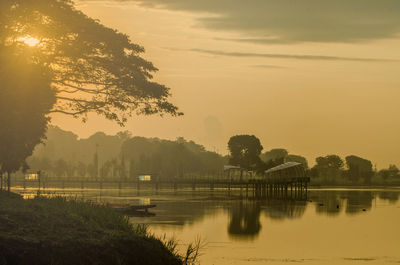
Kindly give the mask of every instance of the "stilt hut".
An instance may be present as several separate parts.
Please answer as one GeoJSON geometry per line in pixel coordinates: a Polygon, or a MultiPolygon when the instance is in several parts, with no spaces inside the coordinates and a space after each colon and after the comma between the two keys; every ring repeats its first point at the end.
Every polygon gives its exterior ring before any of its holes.
{"type": "Polygon", "coordinates": [[[295,162],[288,162],[272,168],[265,171],[265,175],[267,180],[288,182],[293,181],[300,178],[306,178],[306,175],[304,167],[301,163],[295,162]]]}

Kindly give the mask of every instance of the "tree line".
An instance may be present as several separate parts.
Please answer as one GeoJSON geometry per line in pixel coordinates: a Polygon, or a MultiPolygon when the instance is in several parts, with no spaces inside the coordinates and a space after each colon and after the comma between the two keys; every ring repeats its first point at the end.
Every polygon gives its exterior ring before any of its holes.
{"type": "Polygon", "coordinates": [[[149,174],[159,178],[169,178],[197,176],[215,176],[222,173],[223,166],[227,164],[227,157],[214,152],[208,151],[201,145],[180,137],[175,140],[166,140],[157,138],[133,137],[129,132],[121,132],[114,135],[108,135],[98,132],[86,139],[78,139],[77,135],[70,132],[64,131],[57,127],[50,127],[47,134],[47,138],[44,145],[38,145],[32,156],[27,159],[30,170],[35,172],[41,169],[49,178],[84,178],[101,180],[106,179],[111,179],[125,181],[137,179],[138,175],[149,174]]]}
{"type": "Polygon", "coordinates": [[[237,135],[231,137],[228,143],[228,147],[230,152],[229,161],[232,165],[261,174],[268,169],[287,162],[298,162],[302,164],[311,178],[312,184],[335,185],[364,184],[368,185],[375,184],[388,184],[392,183],[396,184],[400,183],[400,172],[396,165],[390,165],[388,169],[376,170],[370,160],[358,156],[352,155],[346,156],[344,160],[337,155],[328,155],[315,158],[315,165],[311,168],[308,167],[307,159],[303,156],[291,154],[285,149],[277,148],[262,153],[263,147],[257,137],[253,135],[237,135]]]}

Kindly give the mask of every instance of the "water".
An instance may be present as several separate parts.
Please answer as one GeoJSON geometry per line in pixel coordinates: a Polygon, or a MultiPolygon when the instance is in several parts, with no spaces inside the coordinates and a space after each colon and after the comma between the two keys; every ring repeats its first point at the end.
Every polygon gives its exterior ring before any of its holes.
{"type": "Polygon", "coordinates": [[[262,199],[246,198],[233,191],[229,196],[226,192],[216,191],[212,193],[204,191],[179,191],[175,194],[167,191],[158,193],[142,191],[138,194],[131,190],[103,190],[100,197],[99,190],[86,190],[80,192],[87,198],[105,201],[136,203],[150,203],[158,205],[151,211],[157,215],[150,217],[132,217],[132,222],[149,224],[151,231],[159,235],[165,234],[178,239],[182,248],[200,236],[205,243],[200,260],[202,265],[247,264],[290,264],[294,263],[309,264],[400,264],[400,189],[372,190],[326,189],[309,190],[307,199],[302,200],[282,199],[262,199]]]}

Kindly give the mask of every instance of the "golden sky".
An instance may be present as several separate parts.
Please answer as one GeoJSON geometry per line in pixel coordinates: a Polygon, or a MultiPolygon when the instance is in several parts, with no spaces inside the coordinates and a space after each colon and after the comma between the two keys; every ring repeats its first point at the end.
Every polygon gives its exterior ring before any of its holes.
{"type": "Polygon", "coordinates": [[[173,139],[179,136],[191,139],[223,154],[227,153],[226,144],[230,136],[237,134],[253,134],[259,137],[266,151],[272,148],[287,148],[290,153],[304,155],[312,165],[316,156],[331,154],[343,156],[353,154],[369,159],[380,168],[387,167],[391,162],[400,166],[400,18],[400,0],[344,0],[330,1],[312,0],[296,1],[255,0],[251,1],[229,0],[161,0],[89,1],[77,1],[77,7],[91,17],[98,19],[104,24],[129,35],[133,42],[143,45],[146,50],[144,57],[152,62],[160,69],[156,76],[156,80],[170,87],[173,95],[172,100],[186,115],[177,118],[133,117],[124,128],[91,114],[87,123],[60,115],[53,115],[53,124],[76,133],[83,138],[99,130],[112,134],[122,130],[130,130],[135,135],[173,139]]]}

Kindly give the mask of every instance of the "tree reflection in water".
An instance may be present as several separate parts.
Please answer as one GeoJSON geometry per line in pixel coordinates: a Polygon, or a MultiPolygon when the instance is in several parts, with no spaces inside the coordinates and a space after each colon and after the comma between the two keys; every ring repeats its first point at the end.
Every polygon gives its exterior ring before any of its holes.
{"type": "Polygon", "coordinates": [[[323,215],[335,217],[341,214],[352,215],[359,214],[365,211],[370,211],[375,199],[387,200],[391,203],[395,203],[400,197],[400,191],[345,190],[309,190],[307,198],[290,197],[290,196],[277,198],[271,197],[264,198],[233,196],[203,197],[179,199],[175,196],[170,199],[158,201],[151,201],[157,205],[154,211],[156,215],[145,220],[154,225],[168,225],[183,226],[193,224],[212,216],[216,216],[222,213],[228,213],[229,221],[227,225],[227,231],[230,238],[237,240],[252,240],[256,238],[262,229],[262,223],[261,216],[277,221],[281,221],[289,219],[297,219],[303,217],[307,207],[315,208],[316,215],[323,215]]]}
{"type": "Polygon", "coordinates": [[[259,232],[261,228],[260,218],[260,214],[261,210],[259,201],[240,200],[240,201],[233,203],[232,204],[229,209],[230,217],[230,221],[228,227],[228,232],[232,237],[241,238],[246,238],[246,239],[255,237],[259,232]]]}

